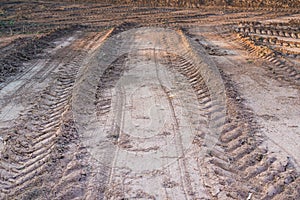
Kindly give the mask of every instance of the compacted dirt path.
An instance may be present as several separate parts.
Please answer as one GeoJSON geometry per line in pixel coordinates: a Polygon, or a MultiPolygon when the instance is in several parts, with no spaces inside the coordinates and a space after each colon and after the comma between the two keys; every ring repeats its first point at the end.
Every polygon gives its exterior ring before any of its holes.
{"type": "MultiPolygon", "coordinates": [[[[75,119],[84,133],[83,141],[88,147],[101,171],[100,179],[105,179],[108,183],[104,193],[105,197],[110,199],[129,198],[179,198],[187,199],[197,197],[208,198],[201,180],[201,160],[202,152],[199,145],[205,132],[209,131],[209,114],[211,101],[210,94],[204,80],[201,76],[200,71],[195,65],[192,58],[186,59],[193,54],[191,49],[183,43],[184,36],[172,30],[155,28],[144,28],[128,31],[114,37],[107,42],[108,47],[117,40],[120,47],[116,53],[113,48],[109,49],[105,48],[99,53],[104,55],[96,66],[88,65],[85,74],[79,78],[74,100],[75,119]],[[82,105],[90,105],[90,113],[85,111],[82,105]],[[82,97],[88,91],[90,95],[89,100],[82,97]],[[112,62],[107,62],[105,58],[106,54],[112,62]],[[103,65],[103,71],[97,67],[103,65]],[[199,137],[199,141],[195,141],[195,136],[199,137]]],[[[219,115],[219,121],[226,116],[219,115]]],[[[221,113],[222,109],[220,104],[220,110],[215,112],[221,113]]]]}
{"type": "MultiPolygon", "coordinates": [[[[46,31],[54,26],[66,27],[32,40],[28,39],[35,36],[25,34],[19,39],[10,36],[0,42],[3,55],[0,61],[8,72],[2,70],[0,88],[0,199],[248,199],[300,199],[299,156],[300,147],[299,128],[300,105],[299,92],[299,39],[296,25],[288,29],[284,23],[275,24],[286,19],[287,12],[279,13],[260,11],[239,12],[233,9],[222,12],[209,10],[166,8],[145,8],[105,5],[91,7],[87,4],[66,4],[60,3],[57,10],[48,10],[41,19],[36,19],[37,12],[29,13],[25,12],[27,23],[23,30],[33,22],[45,25],[32,28],[46,31]],[[259,22],[239,22],[247,17],[259,22]],[[84,25],[69,28],[69,24],[84,25]],[[276,40],[268,35],[277,35],[276,40]],[[24,44],[24,50],[17,45],[24,44]]],[[[19,31],[22,24],[18,22],[12,27],[12,31],[19,31]]],[[[4,5],[6,16],[14,3],[4,5]]],[[[34,9],[45,9],[42,4],[34,9]]],[[[297,19],[298,15],[291,15],[292,19],[297,19]]],[[[22,3],[26,8],[32,4],[22,3]]]]}

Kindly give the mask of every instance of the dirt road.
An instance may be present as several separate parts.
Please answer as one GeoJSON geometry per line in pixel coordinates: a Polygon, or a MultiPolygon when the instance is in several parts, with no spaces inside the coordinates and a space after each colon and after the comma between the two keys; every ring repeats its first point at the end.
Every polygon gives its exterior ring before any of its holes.
{"type": "MultiPolygon", "coordinates": [[[[40,19],[36,18],[38,11],[47,9],[40,2],[31,13],[24,11],[24,30],[31,21],[41,25],[32,29],[46,32],[41,35],[22,33],[20,37],[3,35],[0,44],[1,57],[0,110],[0,199],[248,199],[300,199],[299,163],[300,137],[299,53],[297,21],[298,14],[288,12],[242,11],[230,10],[222,11],[168,8],[131,8],[127,6],[69,4],[47,5],[58,10],[48,9],[40,19]],[[49,28],[62,26],[50,33],[49,28]],[[253,21],[240,21],[247,17],[253,21]]],[[[4,5],[4,14],[13,19],[9,14],[14,7],[12,3],[4,5]]],[[[22,25],[22,20],[14,25],[11,31],[18,31],[22,25]]],[[[24,8],[31,7],[31,3],[23,3],[24,8]]]]}
{"type": "MultiPolygon", "coordinates": [[[[194,65],[192,59],[186,59],[193,54],[190,48],[182,44],[183,37],[171,29],[143,28],[125,32],[107,41],[107,47],[111,47],[117,40],[120,47],[115,55],[114,46],[111,51],[105,47],[99,53],[104,55],[95,65],[88,65],[84,75],[78,80],[79,85],[74,98],[75,120],[82,128],[85,136],[83,140],[96,161],[95,165],[101,165],[97,168],[101,174],[101,180],[105,179],[108,183],[105,193],[106,197],[114,199],[125,198],[190,198],[194,196],[208,197],[199,178],[202,153],[199,147],[199,141],[195,143],[195,137],[201,137],[209,128],[210,94],[200,73],[201,70],[194,65]],[[93,98],[82,98],[88,92],[93,98]],[[104,67],[99,70],[99,65],[104,67]],[[88,107],[85,111],[83,106],[88,107]]],[[[94,55],[99,58],[99,54],[94,55]]]]}

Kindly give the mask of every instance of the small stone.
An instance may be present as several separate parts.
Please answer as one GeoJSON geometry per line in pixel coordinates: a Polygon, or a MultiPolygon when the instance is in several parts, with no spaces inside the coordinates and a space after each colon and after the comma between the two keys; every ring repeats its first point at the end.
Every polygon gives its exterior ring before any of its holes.
{"type": "Polygon", "coordinates": [[[277,190],[276,189],[273,185],[269,187],[267,192],[268,196],[274,196],[275,195],[277,190]]]}

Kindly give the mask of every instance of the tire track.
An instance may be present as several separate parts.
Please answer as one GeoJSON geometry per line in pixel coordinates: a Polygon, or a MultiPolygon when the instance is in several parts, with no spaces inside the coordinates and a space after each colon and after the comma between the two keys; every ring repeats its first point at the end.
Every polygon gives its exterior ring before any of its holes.
{"type": "MultiPolygon", "coordinates": [[[[177,178],[171,176],[173,168],[166,171],[148,171],[144,177],[166,177],[162,182],[163,194],[170,198],[176,194],[180,194],[183,199],[187,199],[203,195],[208,199],[247,199],[250,195],[254,199],[276,199],[286,196],[296,196],[299,194],[291,189],[300,181],[292,161],[282,163],[282,159],[277,159],[273,153],[262,147],[261,143],[265,138],[259,134],[259,130],[250,109],[246,108],[229,78],[221,71],[222,79],[225,84],[225,96],[226,108],[222,107],[217,95],[223,94],[217,89],[220,85],[215,82],[210,82],[216,74],[210,74],[214,64],[200,56],[206,55],[203,49],[196,49],[194,43],[180,31],[175,33],[170,30],[141,28],[136,30],[130,30],[119,35],[117,40],[113,40],[104,45],[104,50],[99,50],[97,55],[104,55],[97,59],[97,64],[89,64],[90,68],[86,68],[86,75],[77,81],[78,85],[77,94],[88,95],[92,97],[83,100],[82,96],[78,95],[73,107],[76,107],[75,118],[80,131],[87,137],[82,140],[88,146],[91,153],[95,158],[95,177],[93,190],[102,191],[98,195],[102,198],[125,198],[129,197],[144,198],[154,198],[153,194],[145,189],[136,186],[146,184],[140,174],[121,166],[114,168],[116,160],[115,155],[119,156],[121,150],[137,152],[141,150],[134,145],[140,143],[145,144],[123,132],[124,127],[118,126],[125,122],[126,111],[133,109],[121,100],[115,100],[117,95],[124,100],[126,95],[124,85],[119,94],[114,91],[118,82],[130,68],[130,63],[134,63],[140,51],[153,53],[155,47],[158,63],[167,66],[168,71],[175,71],[187,79],[188,83],[197,99],[197,109],[191,109],[195,116],[199,116],[199,109],[204,117],[194,125],[198,128],[193,140],[194,157],[187,157],[180,165],[177,178]],[[148,44],[143,41],[143,34],[145,30],[153,32],[159,36],[154,38],[148,44]],[[177,187],[179,183],[182,193],[175,193],[177,187]],[[134,41],[135,34],[139,35],[140,42],[134,41]],[[196,169],[197,173],[191,173],[191,166],[196,169]],[[87,109],[81,109],[81,105],[87,105],[87,109]],[[195,177],[200,178],[200,183],[195,181],[195,177]],[[116,148],[122,149],[116,154],[116,148]],[[121,48],[115,49],[116,43],[121,48]],[[157,46],[153,47],[153,40],[157,46]],[[177,46],[173,44],[179,44],[184,46],[177,46]],[[120,105],[114,109],[115,104],[120,105]],[[226,109],[226,114],[224,117],[224,109],[226,109]],[[101,182],[101,187],[96,183],[101,182]],[[143,44],[140,48],[137,44],[143,44]],[[197,158],[192,162],[193,158],[197,158]]],[[[177,114],[176,107],[180,104],[176,98],[169,98],[177,114]]],[[[168,73],[159,67],[159,76],[167,77],[168,73]]],[[[151,152],[157,149],[144,147],[143,151],[151,152]]],[[[167,95],[174,95],[171,91],[166,90],[167,95]]],[[[161,78],[162,82],[169,78],[161,78]]],[[[139,120],[147,120],[140,116],[139,120]]]]}
{"type": "MultiPolygon", "coordinates": [[[[216,197],[223,198],[226,196],[219,193],[227,187],[219,185],[225,177],[230,177],[236,181],[238,181],[238,177],[233,173],[237,173],[230,167],[225,151],[219,148],[213,147],[210,150],[209,154],[211,158],[208,159],[204,157],[204,160],[200,160],[198,164],[199,168],[198,170],[203,173],[202,178],[207,190],[210,191],[210,198],[214,198],[216,197]],[[216,177],[216,173],[218,174],[216,177]]],[[[167,55],[167,58],[173,60],[168,63],[172,63],[171,66],[172,66],[189,79],[190,83],[194,90],[197,95],[202,110],[206,110],[205,111],[211,121],[211,114],[213,113],[220,112],[220,110],[216,109],[211,101],[210,92],[206,85],[203,79],[197,72],[197,67],[194,66],[185,59],[183,58],[177,58],[173,55],[167,55]]],[[[205,139],[205,134],[209,134],[206,130],[202,130],[200,134],[195,141],[199,146],[203,148],[205,139]]],[[[230,127],[231,133],[236,131],[230,127]]],[[[228,141],[232,139],[231,137],[228,141]]]]}
{"type": "MultiPolygon", "coordinates": [[[[262,195],[266,199],[276,198],[279,199],[288,196],[294,198],[298,198],[299,194],[296,192],[291,194],[291,189],[299,179],[299,175],[296,171],[292,161],[288,159],[285,164],[280,161],[273,155],[265,149],[260,146],[263,139],[259,134],[259,130],[255,129],[256,125],[250,110],[242,105],[242,101],[230,80],[222,73],[226,88],[226,104],[227,108],[226,121],[222,128],[222,132],[220,136],[218,144],[210,153],[211,159],[208,161],[215,166],[211,173],[213,173],[228,183],[233,182],[217,192],[211,194],[219,199],[231,197],[232,198],[247,198],[251,194],[255,198],[260,199],[262,195]],[[272,185],[272,181],[276,176],[278,180],[278,184],[272,185]],[[283,170],[274,172],[273,169],[278,167],[283,170]],[[235,182],[237,184],[231,184],[235,182]],[[235,190],[238,192],[233,192],[235,190]]],[[[218,184],[223,181],[218,180],[216,184],[211,187],[215,189],[218,184]]],[[[214,175],[211,179],[215,179],[214,175]]]]}
{"type": "MultiPolygon", "coordinates": [[[[194,195],[199,197],[205,195],[198,192],[201,187],[194,177],[189,174],[193,171],[190,165],[194,162],[192,158],[185,157],[183,146],[182,148],[183,142],[181,138],[177,138],[175,143],[178,149],[177,150],[181,156],[182,153],[183,158],[178,161],[178,165],[180,172],[180,177],[181,185],[184,195],[182,196],[186,199],[192,198],[194,195]],[[189,165],[186,164],[188,161],[189,165]]],[[[173,117],[177,124],[174,128],[175,132],[179,131],[180,128],[179,124],[182,124],[176,120],[179,116],[177,116],[178,110],[178,102],[174,101],[170,96],[174,95],[172,91],[168,91],[165,87],[164,81],[167,76],[160,70],[162,69],[157,69],[157,75],[155,76],[161,77],[159,76],[166,77],[162,80],[161,78],[160,88],[161,87],[168,99],[169,104],[173,111],[173,117]]],[[[130,194],[134,195],[133,191],[127,194],[126,188],[131,187],[135,188],[133,183],[132,186],[126,185],[122,185],[110,181],[110,185],[108,190],[106,192],[106,198],[118,198],[125,197],[130,194]]],[[[174,178],[172,174],[174,169],[166,166],[162,171],[164,178],[166,175],[166,178],[162,180],[162,187],[166,188],[165,195],[170,198],[170,197],[174,197],[174,191],[171,193],[169,188],[173,188],[173,190],[178,190],[174,188],[176,188],[178,183],[174,182],[174,178]]],[[[128,148],[133,151],[142,151],[137,149],[133,150],[130,144],[135,142],[126,139],[124,142],[124,135],[120,134],[114,134],[113,143],[120,145],[120,148],[128,148]]],[[[110,66],[104,73],[108,70],[112,74],[109,76],[105,76],[111,78],[111,80],[119,79],[120,77],[118,70],[112,72],[110,66]]],[[[137,197],[145,197],[154,198],[154,195],[141,189],[136,191],[140,196],[137,197]]],[[[133,182],[140,180],[136,175],[132,174],[131,176],[125,175],[128,179],[134,180],[133,182]]],[[[150,58],[156,60],[156,68],[157,68],[160,58],[154,59],[152,53],[153,50],[149,50],[150,58]]],[[[194,112],[193,114],[197,116],[197,111],[198,107],[192,104],[192,109],[194,112]]],[[[118,173],[114,171],[111,179],[118,179],[116,177],[118,173]]],[[[191,117],[195,122],[193,123],[199,123],[196,119],[199,117],[191,117]]],[[[113,83],[109,81],[108,88],[110,88],[115,84],[110,84],[113,83]]],[[[102,88],[108,84],[99,84],[99,87],[102,88]]],[[[201,132],[199,127],[197,127],[197,132],[201,132]]],[[[197,134],[197,141],[199,142],[200,138],[197,134]]],[[[119,66],[125,68],[125,64],[119,66]]],[[[101,91],[105,94],[108,92],[101,91]]],[[[143,175],[149,176],[147,173],[143,175]]],[[[120,126],[121,131],[123,126],[120,126]]],[[[179,132],[175,135],[181,134],[179,132]]],[[[148,144],[144,141],[145,145],[148,144]]],[[[105,80],[102,77],[101,80],[105,80]]],[[[184,101],[188,101],[188,97],[187,99],[184,101]]],[[[173,131],[171,130],[165,130],[168,131],[173,131]]],[[[178,94],[174,96],[179,96],[178,94]]],[[[191,126],[196,126],[195,124],[191,126]]],[[[145,149],[145,150],[151,150],[149,149],[145,149]]],[[[151,170],[149,173],[151,174],[151,170]]],[[[114,133],[114,131],[111,132],[114,133]]],[[[194,166],[197,167],[197,165],[194,166]]]]}
{"type": "MultiPolygon", "coordinates": [[[[7,131],[7,135],[5,139],[5,147],[1,157],[1,178],[3,185],[1,186],[2,198],[17,197],[24,198],[28,198],[38,192],[45,190],[42,186],[34,190],[27,190],[34,186],[36,181],[41,181],[47,177],[48,169],[56,162],[63,166],[64,165],[62,161],[67,154],[62,153],[68,149],[68,143],[74,143],[72,138],[76,137],[76,130],[72,124],[72,118],[69,113],[73,87],[78,71],[86,56],[93,51],[93,47],[89,44],[90,40],[87,40],[79,46],[75,43],[66,54],[64,62],[59,68],[52,82],[43,91],[38,101],[33,103],[33,106],[18,119],[13,129],[7,131]],[[87,44],[90,52],[82,50],[71,50],[77,48],[83,49],[87,44]]],[[[54,195],[53,198],[71,198],[80,195],[85,195],[86,191],[79,194],[72,192],[76,186],[78,178],[82,176],[82,171],[85,167],[80,167],[72,169],[74,163],[79,164],[84,161],[78,159],[75,155],[69,155],[65,162],[67,167],[58,178],[62,183],[45,189],[49,192],[48,196],[54,195]],[[71,192],[61,188],[70,188],[71,192]],[[53,194],[50,190],[53,189],[53,194]],[[54,194],[57,192],[61,194],[54,194]]],[[[108,37],[102,33],[101,39],[98,34],[94,40],[102,42],[104,36],[108,37]]],[[[78,155],[83,151],[77,149],[78,155]]],[[[73,151],[76,152],[76,147],[72,147],[73,151]]],[[[46,185],[51,183],[44,182],[46,185]]],[[[45,191],[40,195],[44,195],[45,191]]]]}
{"type": "MultiPolygon", "coordinates": [[[[263,139],[259,134],[258,129],[253,129],[253,127],[257,127],[251,116],[251,111],[240,103],[234,101],[238,95],[230,80],[224,75],[224,79],[227,83],[227,93],[229,100],[228,104],[229,106],[228,111],[233,112],[228,115],[230,123],[226,123],[225,126],[231,127],[222,133],[221,141],[232,167],[239,175],[241,180],[245,185],[249,184],[248,191],[244,191],[244,197],[247,198],[247,192],[252,194],[253,199],[270,199],[283,197],[287,197],[290,189],[299,178],[292,161],[288,159],[285,164],[276,158],[276,155],[274,155],[266,149],[260,146],[263,139]],[[273,184],[271,180],[275,178],[281,183],[280,187],[273,184]],[[288,180],[284,185],[284,180],[288,180]],[[282,170],[273,170],[280,168],[282,170]]],[[[293,198],[297,198],[296,194],[293,198]]]]}
{"type": "Polygon", "coordinates": [[[273,74],[274,78],[278,80],[285,81],[296,86],[299,86],[300,82],[300,74],[298,69],[291,63],[285,58],[281,58],[277,57],[275,52],[270,49],[266,47],[256,45],[248,39],[238,35],[236,40],[235,38],[235,42],[236,41],[246,49],[253,55],[258,56],[268,61],[273,64],[272,65],[268,65],[267,69],[273,74]]]}
{"type": "MultiPolygon", "coordinates": [[[[227,164],[220,167],[225,168],[230,165],[229,169],[239,176],[238,178],[240,185],[245,185],[244,189],[231,185],[231,192],[235,187],[242,196],[232,195],[232,198],[245,199],[250,195],[254,199],[282,199],[286,198],[295,199],[299,198],[299,187],[296,185],[299,180],[299,172],[296,171],[295,163],[292,158],[288,158],[282,157],[264,147],[263,142],[267,139],[260,135],[261,130],[260,130],[251,110],[244,106],[244,100],[239,95],[236,88],[233,86],[238,84],[234,83],[221,71],[222,77],[225,83],[227,101],[227,118],[221,136],[219,140],[219,144],[222,148],[224,152],[213,152],[212,157],[223,157],[227,164]],[[291,192],[293,186],[295,192],[291,192]]],[[[223,38],[228,40],[228,37],[223,38]]]]}
{"type": "MultiPolygon", "coordinates": [[[[86,132],[85,134],[90,138],[94,138],[88,134],[89,132],[93,135],[99,133],[94,137],[97,138],[92,140],[88,138],[88,146],[94,145],[94,141],[99,141],[98,138],[104,141],[100,143],[101,149],[99,146],[98,150],[97,155],[101,161],[101,162],[95,165],[99,166],[98,173],[99,173],[97,181],[104,183],[107,182],[110,172],[110,165],[112,159],[111,156],[114,151],[115,147],[112,146],[115,144],[122,144],[126,148],[130,148],[125,141],[126,141],[126,135],[113,134],[120,131],[121,127],[117,127],[116,129],[111,129],[107,131],[113,133],[111,137],[107,137],[112,138],[113,144],[111,144],[111,139],[107,140],[106,136],[100,133],[106,133],[106,131],[96,130],[95,127],[104,127],[102,126],[112,127],[109,125],[108,126],[105,124],[112,124],[113,127],[115,123],[107,122],[108,119],[109,121],[112,117],[107,114],[111,108],[110,107],[107,102],[112,102],[108,99],[110,99],[113,93],[105,91],[104,86],[111,89],[116,80],[114,77],[119,77],[123,73],[119,68],[122,67],[122,62],[124,61],[119,61],[111,59],[114,64],[116,68],[112,68],[112,65],[108,65],[103,72],[97,70],[93,71],[102,74],[100,80],[100,85],[99,87],[99,83],[95,82],[91,75],[86,75],[91,77],[87,79],[85,77],[81,80],[92,80],[94,81],[87,81],[85,86],[81,86],[86,91],[92,94],[94,93],[92,88],[96,88],[93,84],[97,83],[98,88],[95,92],[95,98],[99,97],[100,101],[97,101],[96,106],[99,106],[98,118],[98,122],[93,122],[97,120],[93,113],[92,115],[89,115],[93,117],[84,117],[85,119],[92,118],[92,122],[83,121],[82,124],[85,127],[81,130],[86,132]],[[104,83],[101,83],[104,80],[108,81],[104,83]],[[93,124],[89,126],[86,126],[88,124],[93,124]],[[103,94],[99,94],[100,91],[103,94]],[[102,117],[106,115],[108,117],[102,117]],[[116,141],[122,141],[121,143],[116,141]],[[115,69],[119,69],[115,71],[115,69]]],[[[185,54],[181,53],[178,55],[184,55],[185,58],[182,59],[181,69],[180,70],[184,72],[179,74],[188,74],[192,88],[197,88],[197,92],[200,100],[201,98],[203,103],[203,108],[200,112],[205,112],[207,109],[210,114],[217,122],[220,118],[220,114],[217,114],[222,112],[217,104],[210,101],[210,95],[208,89],[202,89],[201,82],[204,81],[203,86],[206,82],[200,77],[201,70],[197,69],[199,68],[191,65],[193,64],[186,60],[191,60],[193,53],[187,51],[185,54]]],[[[197,189],[201,188],[202,182],[196,184],[196,180],[194,175],[189,174],[188,176],[189,172],[183,172],[182,180],[186,180],[186,189],[184,193],[189,195],[182,198],[187,198],[191,195],[201,196],[202,195],[207,195],[204,188],[202,186],[202,193],[197,189]]],[[[121,198],[124,194],[124,186],[111,184],[109,190],[102,187],[98,188],[105,193],[106,197],[113,196],[121,198]]],[[[202,121],[203,119],[196,123],[204,124],[197,126],[197,134],[195,134],[194,144],[199,148],[202,142],[202,137],[204,137],[207,128],[201,131],[201,126],[206,127],[205,122],[202,121]]],[[[197,150],[194,155],[196,160],[200,160],[199,162],[194,160],[193,162],[193,166],[198,169],[198,174],[202,169],[199,167],[204,163],[201,160],[202,155],[195,156],[202,152],[197,150]]],[[[173,180],[167,178],[165,184],[166,191],[170,191],[167,188],[175,186],[173,180]]],[[[171,46],[173,50],[172,43],[176,41],[166,41],[167,44],[163,44],[163,48],[170,50],[169,47],[171,46]]],[[[202,116],[205,118],[205,114],[200,115],[196,115],[198,107],[197,108],[191,109],[196,117],[202,116]]],[[[93,112],[92,105],[95,102],[85,103],[86,105],[90,104],[92,108],[88,108],[89,112],[93,112]]],[[[82,119],[83,109],[78,116],[78,121],[80,125],[80,120],[82,119]]],[[[119,55],[125,55],[121,48],[119,48],[119,55]]],[[[177,36],[172,39],[177,40],[181,40],[181,36],[177,36]]],[[[118,58],[118,56],[112,55],[107,58],[118,58]]],[[[203,179],[208,180],[204,177],[205,175],[197,174],[196,176],[203,176],[203,179]]],[[[188,167],[186,164],[185,169],[191,170],[189,165],[188,167]]],[[[157,33],[159,34],[163,33],[160,28],[157,33]]],[[[123,38],[125,34],[121,34],[118,38],[123,38]]],[[[101,60],[105,60],[106,63],[112,63],[107,61],[106,62],[106,58],[102,58],[101,60]]],[[[78,101],[74,107],[79,108],[78,101]]],[[[131,47],[124,46],[125,49],[131,49],[131,47]]],[[[159,52],[163,54],[162,50],[158,49],[159,52]]],[[[144,195],[152,195],[145,193],[141,193],[144,195]]],[[[105,56],[110,54],[105,52],[105,56]]],[[[122,42],[118,45],[123,46],[122,42]]],[[[141,190],[137,190],[136,192],[141,192],[141,190]]],[[[214,84],[209,87],[213,88],[214,84]]],[[[131,44],[127,40],[126,43],[131,44]]],[[[190,161],[190,158],[185,158],[190,161]]],[[[107,45],[111,47],[114,45],[107,45]]],[[[136,54],[130,53],[134,56],[136,54]]],[[[136,180],[133,176],[132,179],[136,180]]],[[[131,30],[127,32],[135,31],[131,30]]],[[[201,69],[205,71],[205,68],[201,69]]],[[[92,151],[96,151],[94,148],[92,151]]],[[[81,97],[77,100],[82,99],[81,97]]],[[[121,41],[119,39],[118,43],[121,41]]],[[[177,43],[181,44],[179,41],[177,43]]],[[[144,51],[146,49],[143,47],[144,51]]],[[[165,60],[165,58],[162,59],[165,60]]],[[[193,59],[197,58],[192,58],[193,59]]]]}
{"type": "Polygon", "coordinates": [[[245,48],[252,54],[260,57],[272,63],[267,69],[274,74],[276,79],[287,81],[299,86],[300,74],[299,70],[295,63],[292,62],[287,58],[291,56],[295,57],[299,54],[297,50],[299,46],[298,35],[299,29],[297,26],[293,26],[293,22],[285,23],[278,23],[262,24],[258,22],[241,22],[238,27],[234,29],[238,33],[237,37],[241,45],[245,48]],[[286,47],[291,47],[296,50],[295,52],[286,49],[286,47]],[[274,37],[267,37],[269,36],[276,36],[274,37]]]}

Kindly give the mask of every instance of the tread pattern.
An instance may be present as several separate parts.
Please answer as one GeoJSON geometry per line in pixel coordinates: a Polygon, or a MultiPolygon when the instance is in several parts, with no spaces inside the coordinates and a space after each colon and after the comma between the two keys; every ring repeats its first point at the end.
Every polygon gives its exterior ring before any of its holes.
{"type": "Polygon", "coordinates": [[[96,49],[95,47],[107,37],[106,32],[101,32],[74,43],[70,48],[76,47],[80,50],[67,50],[66,57],[54,75],[52,81],[42,92],[37,101],[32,103],[32,107],[21,115],[16,121],[15,125],[12,130],[6,130],[5,147],[0,159],[0,182],[1,198],[11,198],[26,199],[30,198],[55,199],[67,199],[84,198],[87,192],[87,187],[83,186],[88,183],[87,177],[88,171],[87,160],[89,157],[86,150],[78,140],[79,136],[72,116],[70,104],[72,97],[72,92],[76,77],[84,60],[87,55],[96,49]],[[54,180],[49,182],[47,179],[54,180]]]}

